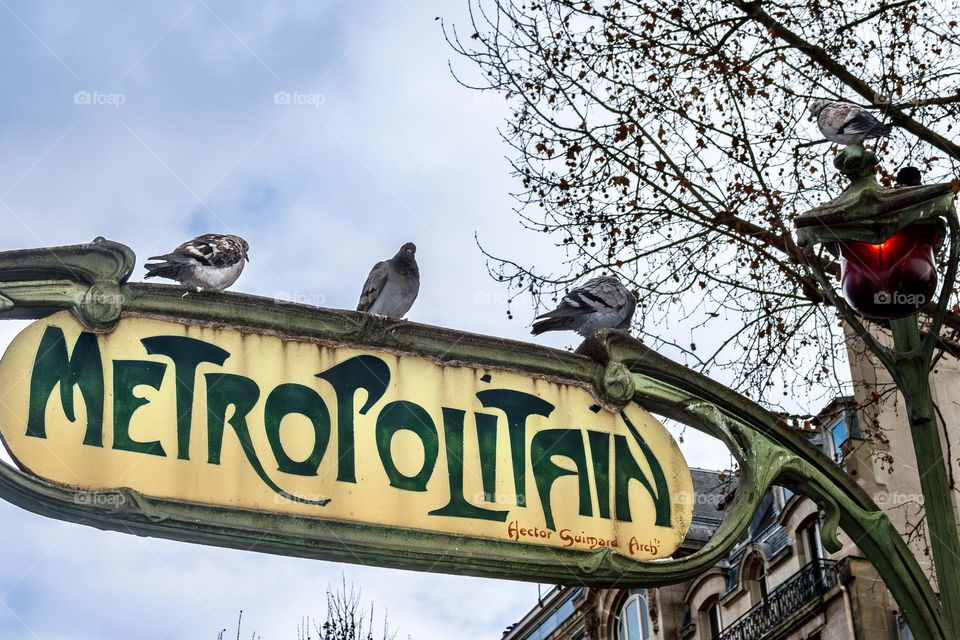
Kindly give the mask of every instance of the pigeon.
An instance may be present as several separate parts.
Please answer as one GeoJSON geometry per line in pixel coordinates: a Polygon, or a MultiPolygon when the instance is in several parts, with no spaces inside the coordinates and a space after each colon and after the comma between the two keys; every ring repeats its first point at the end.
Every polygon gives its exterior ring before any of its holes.
{"type": "Polygon", "coordinates": [[[145,266],[148,272],[145,278],[158,277],[176,280],[184,286],[197,291],[210,290],[221,291],[232,285],[238,278],[249,258],[248,254],[249,246],[245,240],[235,235],[204,234],[182,244],[169,254],[151,257],[149,262],[145,266]]]}
{"type": "Polygon", "coordinates": [[[418,295],[420,283],[419,269],[415,258],[416,248],[415,243],[409,242],[404,244],[393,258],[379,262],[374,266],[364,284],[357,308],[358,311],[400,319],[409,311],[418,295]]]}
{"type": "Polygon", "coordinates": [[[906,166],[899,169],[896,179],[896,187],[915,186],[920,186],[922,183],[922,175],[919,169],[913,166],[906,166]]]}
{"type": "Polygon", "coordinates": [[[584,337],[588,337],[600,329],[609,328],[624,330],[628,329],[635,311],[637,300],[635,294],[628,290],[617,278],[610,276],[602,276],[591,279],[581,286],[573,289],[565,295],[556,309],[537,317],[531,332],[535,336],[547,331],[572,330],[584,337]]]}
{"type": "Polygon", "coordinates": [[[849,103],[831,101],[820,99],[814,99],[810,104],[809,110],[812,117],[816,119],[820,132],[829,140],[846,146],[861,143],[868,138],[883,137],[889,136],[893,125],[881,123],[870,111],[849,103]]]}

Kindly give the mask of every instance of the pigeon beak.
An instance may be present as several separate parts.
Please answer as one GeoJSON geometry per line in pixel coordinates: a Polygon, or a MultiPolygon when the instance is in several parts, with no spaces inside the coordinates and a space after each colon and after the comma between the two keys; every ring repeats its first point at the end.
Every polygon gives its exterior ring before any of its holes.
{"type": "Polygon", "coordinates": [[[247,252],[244,252],[244,257],[247,262],[251,261],[250,260],[249,256],[247,252]]]}

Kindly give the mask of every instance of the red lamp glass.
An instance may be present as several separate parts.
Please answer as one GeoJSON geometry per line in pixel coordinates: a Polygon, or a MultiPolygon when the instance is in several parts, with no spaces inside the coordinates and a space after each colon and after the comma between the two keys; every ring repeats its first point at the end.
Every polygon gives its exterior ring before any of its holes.
{"type": "Polygon", "coordinates": [[[901,230],[879,244],[850,241],[838,244],[841,267],[841,284],[844,297],[851,307],[864,317],[875,319],[891,319],[910,315],[931,300],[936,291],[937,279],[934,250],[940,239],[940,230],[933,224],[917,224],[901,230]]]}

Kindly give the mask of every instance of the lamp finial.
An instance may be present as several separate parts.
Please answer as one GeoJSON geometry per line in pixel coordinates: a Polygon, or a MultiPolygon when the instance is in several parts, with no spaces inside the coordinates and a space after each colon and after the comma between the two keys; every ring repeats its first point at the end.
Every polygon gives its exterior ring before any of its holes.
{"type": "Polygon", "coordinates": [[[854,180],[873,175],[878,162],[876,154],[873,151],[865,149],[862,144],[854,144],[846,147],[834,158],[834,166],[849,179],[854,180]]]}

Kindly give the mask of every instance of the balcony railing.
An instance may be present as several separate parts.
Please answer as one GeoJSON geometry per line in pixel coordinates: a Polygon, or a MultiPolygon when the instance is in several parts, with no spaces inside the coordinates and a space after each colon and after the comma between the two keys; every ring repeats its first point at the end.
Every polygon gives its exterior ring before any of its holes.
{"type": "Polygon", "coordinates": [[[836,586],[837,582],[837,562],[825,560],[816,560],[806,565],[788,580],[769,593],[765,599],[755,606],[716,636],[716,640],[760,640],[803,607],[836,586]]]}

